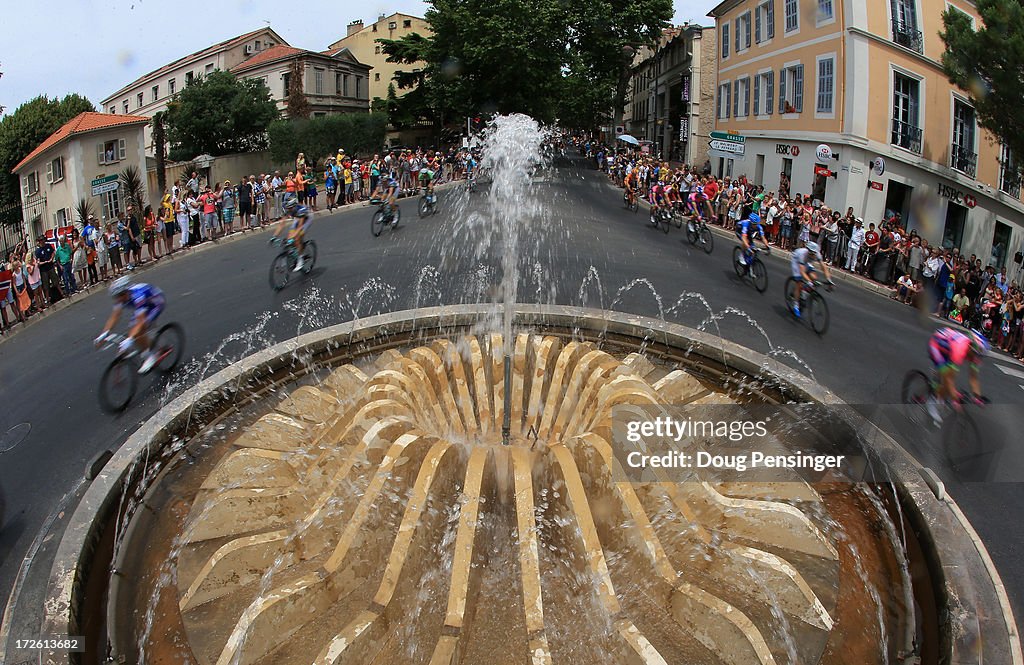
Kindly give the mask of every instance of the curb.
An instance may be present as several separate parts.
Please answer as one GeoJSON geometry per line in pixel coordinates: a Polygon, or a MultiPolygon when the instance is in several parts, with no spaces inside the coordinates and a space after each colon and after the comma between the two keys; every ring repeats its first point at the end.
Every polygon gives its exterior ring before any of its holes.
{"type": "MultiPolygon", "coordinates": [[[[125,488],[154,473],[161,453],[201,412],[216,418],[247,400],[253,386],[297,378],[325,363],[335,362],[401,344],[407,335],[419,342],[469,329],[494,312],[492,305],[456,305],[385,314],[308,333],[256,353],[210,377],[156,413],[123,444],[92,483],[72,515],[57,551],[46,590],[45,613],[41,634],[77,634],[81,626],[80,596],[92,570],[92,556],[125,488]]],[[[952,500],[940,501],[924,481],[921,468],[903,448],[873,424],[853,414],[860,426],[875,434],[870,440],[873,452],[887,462],[896,494],[919,539],[926,545],[924,556],[934,588],[942,636],[940,662],[979,662],[979,643],[1000,662],[1023,664],[1017,630],[1005,591],[982,543],[952,500]],[[1001,621],[984,613],[998,609],[1002,614],[1001,621]]],[[[597,340],[643,340],[648,351],[681,363],[700,363],[710,372],[724,365],[726,375],[737,370],[747,376],[765,379],[788,400],[811,401],[846,408],[835,394],[778,361],[702,331],[641,316],[574,307],[517,305],[515,327],[565,336],[591,333],[597,340]]],[[[68,653],[42,652],[40,662],[56,665],[72,662],[68,653]]],[[[131,514],[125,514],[122,524],[131,524],[131,514]]]]}

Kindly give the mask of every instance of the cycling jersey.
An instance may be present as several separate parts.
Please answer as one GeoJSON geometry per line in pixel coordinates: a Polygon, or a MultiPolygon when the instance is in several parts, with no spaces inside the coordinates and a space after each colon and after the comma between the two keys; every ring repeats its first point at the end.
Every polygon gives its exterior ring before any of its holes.
{"type": "Polygon", "coordinates": [[[421,181],[428,182],[432,181],[434,177],[434,173],[431,169],[427,168],[422,168],[419,173],[419,180],[421,181]]]}
{"type": "Polygon", "coordinates": [[[814,273],[813,267],[814,255],[805,247],[801,247],[793,251],[791,258],[791,273],[793,278],[798,281],[802,281],[802,277],[801,266],[805,267],[809,273],[814,273]]]}
{"type": "MultiPolygon", "coordinates": [[[[972,348],[972,338],[967,334],[948,327],[936,331],[929,340],[929,355],[936,370],[940,372],[950,369],[957,369],[967,360],[972,348]]],[[[971,359],[971,368],[976,369],[978,365],[975,354],[971,359]]]]}
{"type": "Polygon", "coordinates": [[[737,236],[741,237],[748,236],[752,240],[758,237],[764,237],[764,233],[762,225],[759,223],[754,223],[748,218],[737,223],[735,230],[737,236]]]}
{"type": "Polygon", "coordinates": [[[123,305],[119,302],[115,303],[115,308],[120,309],[129,305],[133,310],[134,318],[139,319],[141,314],[147,324],[151,324],[161,313],[165,305],[165,297],[161,290],[151,285],[144,283],[132,285],[126,292],[129,298],[128,303],[123,305]]]}
{"type": "Polygon", "coordinates": [[[303,231],[313,219],[312,211],[305,205],[298,205],[292,214],[293,221],[292,226],[292,230],[303,231]]]}

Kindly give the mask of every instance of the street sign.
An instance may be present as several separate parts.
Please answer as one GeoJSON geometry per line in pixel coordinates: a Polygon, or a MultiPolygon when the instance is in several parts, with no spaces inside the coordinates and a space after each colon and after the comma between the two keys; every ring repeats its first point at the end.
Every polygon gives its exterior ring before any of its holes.
{"type": "Polygon", "coordinates": [[[873,190],[882,191],[884,190],[884,186],[882,182],[874,181],[869,181],[869,187],[873,190]]]}
{"type": "Polygon", "coordinates": [[[737,155],[743,155],[745,152],[745,147],[743,143],[732,142],[715,138],[708,143],[711,149],[726,153],[737,155]]]}
{"type": "Polygon", "coordinates": [[[709,138],[741,144],[745,142],[745,137],[736,133],[732,132],[712,131],[709,138]]]}
{"type": "Polygon", "coordinates": [[[107,176],[95,179],[91,181],[91,192],[92,196],[97,196],[118,189],[118,177],[115,173],[114,175],[107,176]]]}
{"type": "Polygon", "coordinates": [[[816,152],[816,156],[818,160],[822,161],[826,161],[832,159],[833,154],[830,147],[826,144],[821,144],[817,146],[816,152]]]}

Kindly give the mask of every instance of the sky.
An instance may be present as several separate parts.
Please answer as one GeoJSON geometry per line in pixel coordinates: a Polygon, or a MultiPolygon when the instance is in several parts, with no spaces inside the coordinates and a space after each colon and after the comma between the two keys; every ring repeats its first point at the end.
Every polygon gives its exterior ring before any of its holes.
{"type": "MultiPolygon", "coordinates": [[[[422,16],[428,4],[420,0],[369,0],[357,3],[322,0],[296,4],[258,0],[113,0],[51,0],[45,3],[14,3],[5,11],[0,30],[0,103],[10,114],[21,104],[41,94],[59,98],[73,91],[85,95],[98,107],[101,100],[137,78],[179,58],[219,42],[269,24],[292,46],[321,51],[345,35],[347,23],[359,18],[368,24],[380,14],[404,13],[422,16]]],[[[719,2],[709,0],[674,0],[676,24],[686,21],[711,25],[705,14],[719,2]]]]}

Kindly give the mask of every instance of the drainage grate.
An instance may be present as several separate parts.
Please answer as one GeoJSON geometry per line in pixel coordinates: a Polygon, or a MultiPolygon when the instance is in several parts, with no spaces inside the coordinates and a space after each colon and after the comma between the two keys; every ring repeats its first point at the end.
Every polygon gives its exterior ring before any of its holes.
{"type": "Polygon", "coordinates": [[[0,436],[0,453],[4,453],[11,450],[26,439],[31,429],[31,424],[27,422],[23,422],[10,428],[0,436]]]}

